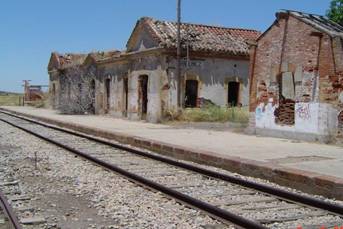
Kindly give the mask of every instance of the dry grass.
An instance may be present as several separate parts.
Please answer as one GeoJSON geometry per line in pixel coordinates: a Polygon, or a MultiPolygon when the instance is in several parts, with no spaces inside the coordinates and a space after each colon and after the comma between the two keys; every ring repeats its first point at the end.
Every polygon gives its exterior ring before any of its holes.
{"type": "Polygon", "coordinates": [[[8,95],[4,94],[6,95],[0,95],[0,106],[16,106],[21,105],[22,101],[22,95],[20,94],[6,94],[8,95]]]}
{"type": "Polygon", "coordinates": [[[183,121],[196,122],[227,122],[244,123],[248,123],[249,119],[249,115],[248,108],[246,107],[237,108],[239,107],[226,108],[222,108],[217,106],[209,106],[205,108],[199,108],[185,109],[180,118],[179,116],[179,119],[183,121]]]}

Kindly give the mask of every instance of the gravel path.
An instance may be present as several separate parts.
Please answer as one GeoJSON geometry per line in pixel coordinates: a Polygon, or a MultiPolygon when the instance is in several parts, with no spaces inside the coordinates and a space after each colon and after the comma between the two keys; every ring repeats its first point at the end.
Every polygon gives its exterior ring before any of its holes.
{"type": "Polygon", "coordinates": [[[29,200],[25,203],[28,210],[21,211],[21,217],[31,218],[36,217],[42,217],[46,222],[36,225],[24,227],[26,228],[158,228],[226,228],[228,227],[197,210],[191,209],[165,197],[159,193],[149,191],[126,180],[115,174],[75,156],[61,149],[51,145],[6,124],[0,122],[0,147],[1,179],[7,182],[12,180],[19,181],[19,195],[29,196],[29,200]]]}

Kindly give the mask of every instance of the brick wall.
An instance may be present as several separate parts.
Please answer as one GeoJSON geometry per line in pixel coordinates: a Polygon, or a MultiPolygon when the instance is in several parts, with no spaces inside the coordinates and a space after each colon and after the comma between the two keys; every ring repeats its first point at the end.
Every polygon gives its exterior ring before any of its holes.
{"type": "Polygon", "coordinates": [[[271,97],[275,97],[278,93],[278,88],[275,86],[277,81],[277,76],[279,72],[282,46],[283,41],[283,37],[286,21],[282,19],[278,22],[275,22],[273,26],[267,31],[259,41],[256,48],[256,57],[254,63],[254,71],[253,78],[251,82],[250,101],[250,107],[251,111],[254,111],[257,105],[261,102],[267,102],[269,98],[265,95],[269,93],[271,97]]]}
{"type": "MultiPolygon", "coordinates": [[[[294,105],[298,103],[326,103],[332,105],[333,109],[340,112],[343,108],[343,47],[341,38],[332,38],[328,35],[307,24],[295,17],[286,13],[279,13],[276,20],[273,24],[262,36],[258,41],[256,47],[252,46],[250,55],[252,63],[250,69],[251,78],[250,97],[250,111],[254,112],[257,106],[264,104],[264,108],[260,109],[256,121],[265,119],[262,114],[268,109],[266,105],[274,107],[274,114],[275,124],[293,126],[298,122],[294,122],[294,105]]],[[[337,119],[338,127],[342,126],[342,119],[337,112],[338,121],[337,119]]],[[[323,126],[316,129],[326,129],[323,126]]],[[[326,112],[319,109],[318,112],[326,112]]],[[[320,121],[318,125],[324,125],[320,121]]]]}
{"type": "MultiPolygon", "coordinates": [[[[279,95],[279,89],[278,78],[282,73],[289,72],[293,73],[294,77],[298,67],[301,72],[317,72],[319,61],[318,61],[320,37],[312,34],[316,32],[312,27],[304,23],[293,17],[287,18],[283,17],[270,28],[259,41],[257,46],[254,73],[251,88],[250,99],[251,111],[255,109],[256,105],[262,102],[266,103],[271,97],[276,105],[278,103],[279,95]]],[[[323,67],[333,62],[332,58],[328,58],[331,54],[329,50],[321,54],[321,58],[327,57],[325,61],[321,66],[323,67]]],[[[313,98],[309,94],[314,89],[310,89],[308,93],[304,93],[297,98],[297,100],[305,101],[309,101],[309,97],[313,98]]],[[[313,82],[308,82],[303,85],[304,87],[309,86],[314,87],[313,82]]]]}

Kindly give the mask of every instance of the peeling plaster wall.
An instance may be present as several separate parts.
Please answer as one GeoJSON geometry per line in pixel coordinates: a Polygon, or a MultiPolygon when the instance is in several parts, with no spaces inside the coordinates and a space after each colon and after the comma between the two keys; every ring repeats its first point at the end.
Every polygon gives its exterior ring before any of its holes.
{"type": "MultiPolygon", "coordinates": [[[[151,55],[138,55],[124,62],[110,63],[106,64],[99,68],[100,84],[97,89],[97,101],[101,100],[98,97],[103,97],[103,105],[106,102],[105,87],[104,83],[106,78],[111,78],[111,84],[110,109],[108,113],[116,117],[122,117],[124,113],[124,92],[123,81],[124,77],[128,77],[128,119],[137,120],[141,119],[141,111],[138,92],[139,88],[139,77],[143,75],[148,75],[148,106],[146,120],[150,122],[159,122],[166,115],[175,114],[177,111],[177,81],[175,72],[176,60],[172,57],[155,53],[151,55]]],[[[216,58],[203,58],[190,61],[190,67],[186,70],[184,63],[182,70],[185,79],[195,77],[199,82],[199,93],[198,97],[209,99],[218,105],[223,106],[227,106],[228,88],[228,82],[233,81],[241,83],[240,87],[240,102],[244,105],[248,105],[248,72],[249,60],[231,60],[216,58]]],[[[100,108],[97,113],[106,113],[100,108]]]]}
{"type": "MultiPolygon", "coordinates": [[[[167,76],[165,70],[162,69],[163,63],[163,57],[160,55],[138,55],[131,60],[127,60],[124,62],[115,62],[106,64],[100,68],[99,74],[101,79],[100,86],[100,92],[102,95],[104,104],[106,103],[105,82],[107,78],[111,79],[110,92],[110,109],[108,113],[116,117],[123,117],[125,109],[124,82],[124,78],[128,77],[128,106],[127,115],[129,119],[136,120],[141,119],[140,107],[138,94],[139,86],[139,77],[143,75],[148,75],[148,104],[146,120],[150,122],[159,122],[162,117],[162,101],[168,100],[162,97],[161,87],[167,76]]],[[[105,109],[100,109],[98,113],[105,113],[105,109]]]]}
{"type": "Polygon", "coordinates": [[[334,122],[332,122],[332,116],[335,112],[331,106],[327,104],[315,103],[295,103],[295,125],[278,125],[275,121],[275,117],[274,113],[277,106],[272,104],[270,101],[267,105],[260,104],[256,109],[255,118],[256,127],[261,128],[268,128],[276,130],[289,131],[320,134],[323,135],[328,134],[330,129],[334,128],[334,122]]]}
{"type": "MultiPolygon", "coordinates": [[[[240,83],[239,101],[243,106],[247,106],[249,103],[249,81],[248,77],[249,67],[249,60],[241,60],[218,58],[200,58],[192,57],[189,63],[188,69],[185,60],[182,64],[182,72],[184,80],[191,79],[199,80],[198,96],[210,100],[216,104],[223,107],[228,106],[228,83],[232,81],[240,83]]],[[[176,59],[171,59],[168,66],[176,66],[176,59]]],[[[174,69],[172,69],[169,75],[175,74],[174,69]]]]}
{"type": "MultiPolygon", "coordinates": [[[[109,63],[97,64],[83,67],[84,74],[90,74],[95,81],[95,114],[107,114],[116,117],[124,117],[126,113],[128,119],[137,120],[143,119],[139,97],[139,77],[143,75],[148,76],[148,94],[147,113],[145,119],[150,122],[160,122],[166,116],[175,115],[178,110],[177,95],[178,87],[178,82],[175,71],[176,67],[176,58],[158,51],[153,52],[133,54],[109,63]],[[127,113],[125,110],[124,78],[128,78],[128,106],[127,113]],[[107,101],[107,95],[105,82],[108,78],[111,81],[109,86],[110,92],[109,101],[107,101]],[[110,106],[107,110],[107,102],[110,106]]],[[[204,98],[210,100],[216,104],[225,107],[228,103],[228,83],[232,81],[240,83],[239,101],[244,106],[248,105],[248,84],[249,86],[248,73],[249,61],[246,59],[231,59],[208,57],[204,57],[198,58],[194,57],[190,61],[187,68],[184,60],[181,71],[184,79],[194,79],[199,80],[198,97],[204,98]]],[[[60,75],[57,81],[66,87],[66,83],[60,75]]],[[[56,83],[56,87],[59,95],[65,95],[56,83]]],[[[184,93],[185,82],[184,80],[183,85],[182,93],[184,93]]],[[[66,75],[66,77],[79,77],[66,75]]]]}
{"type": "Polygon", "coordinates": [[[140,106],[138,102],[139,98],[138,97],[138,92],[139,76],[146,75],[148,76],[148,98],[147,117],[147,121],[154,122],[158,122],[162,119],[161,100],[160,88],[161,82],[161,70],[156,70],[152,71],[146,70],[141,70],[139,71],[135,71],[131,72],[130,76],[129,91],[129,118],[136,120],[140,119],[140,106]]]}
{"type": "Polygon", "coordinates": [[[99,107],[98,105],[96,113],[101,114],[105,114],[107,113],[113,116],[117,117],[121,117],[123,110],[121,105],[122,103],[121,98],[122,100],[122,85],[123,77],[127,77],[128,73],[128,67],[126,62],[120,62],[115,64],[111,63],[106,64],[99,66],[97,74],[98,82],[96,93],[96,101],[98,101],[99,107]],[[109,110],[106,110],[107,98],[105,83],[108,78],[110,83],[109,87],[110,89],[109,106],[109,110]]]}

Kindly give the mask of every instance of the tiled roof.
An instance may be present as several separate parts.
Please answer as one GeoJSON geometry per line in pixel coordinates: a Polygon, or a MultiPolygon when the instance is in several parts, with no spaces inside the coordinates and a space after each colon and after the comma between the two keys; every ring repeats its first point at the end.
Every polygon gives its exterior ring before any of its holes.
{"type": "Polygon", "coordinates": [[[295,17],[301,20],[317,29],[330,35],[331,36],[338,36],[343,37],[343,26],[339,25],[339,24],[332,21],[326,17],[314,14],[310,14],[302,12],[295,11],[289,10],[284,10],[284,12],[286,12],[295,17]]]}
{"type": "MultiPolygon", "coordinates": [[[[259,31],[246,29],[232,28],[226,28],[222,27],[187,23],[181,23],[181,37],[183,49],[187,46],[194,51],[207,51],[229,53],[236,55],[248,55],[249,48],[247,42],[250,40],[255,41],[261,34],[259,31]]],[[[145,17],[140,20],[139,23],[143,23],[153,38],[158,42],[160,47],[172,48],[176,48],[177,27],[177,23],[157,20],[145,17]]]]}

